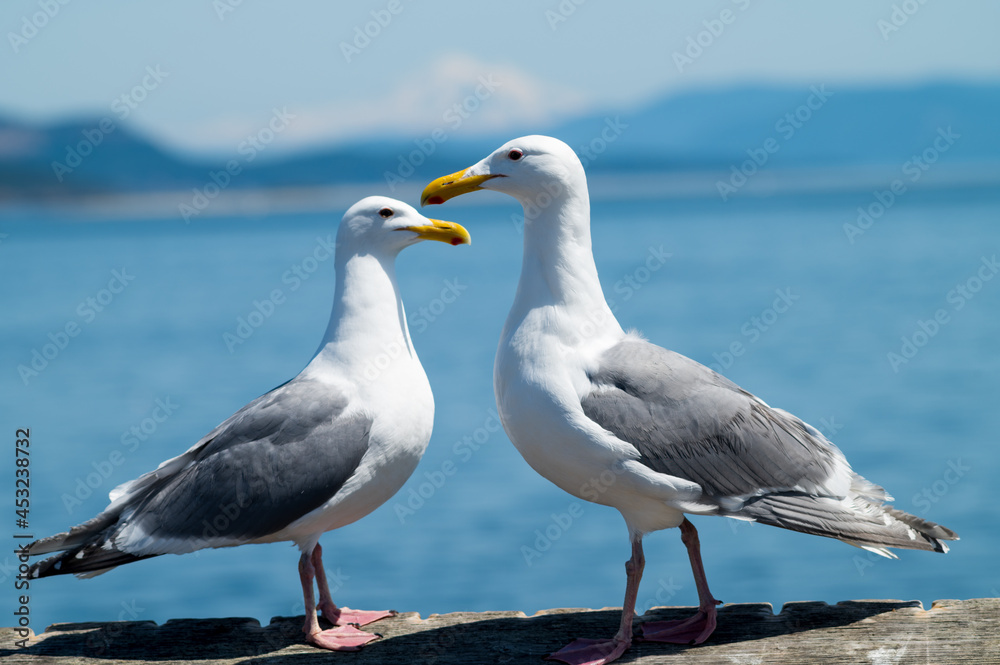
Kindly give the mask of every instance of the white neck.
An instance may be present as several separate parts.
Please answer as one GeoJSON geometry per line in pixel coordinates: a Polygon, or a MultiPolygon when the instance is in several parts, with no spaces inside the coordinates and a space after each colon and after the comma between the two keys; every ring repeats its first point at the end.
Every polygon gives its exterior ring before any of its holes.
{"type": "Polygon", "coordinates": [[[395,277],[395,257],[381,257],[371,254],[356,254],[348,259],[337,261],[335,296],[329,324],[321,344],[311,364],[331,364],[344,368],[353,367],[363,370],[383,356],[394,361],[400,358],[415,358],[406,322],[406,318],[395,277]]]}
{"type": "Polygon", "coordinates": [[[552,204],[540,209],[536,206],[526,206],[522,270],[516,295],[506,326],[508,332],[512,332],[533,309],[551,306],[572,318],[574,327],[578,327],[581,320],[589,320],[600,330],[612,332],[621,330],[605,300],[593,255],[590,230],[590,214],[589,197],[585,179],[581,177],[572,187],[563,187],[561,195],[553,197],[552,204]],[[536,211],[533,217],[528,215],[528,210],[536,211]]]}

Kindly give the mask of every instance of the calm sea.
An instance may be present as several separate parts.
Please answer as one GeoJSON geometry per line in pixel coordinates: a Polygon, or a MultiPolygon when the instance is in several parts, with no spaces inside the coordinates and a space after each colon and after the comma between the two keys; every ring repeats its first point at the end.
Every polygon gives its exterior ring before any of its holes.
{"type": "MultiPolygon", "coordinates": [[[[727,602],[814,600],[967,598],[1000,595],[998,513],[994,494],[1000,465],[996,425],[1000,363],[1000,200],[963,191],[903,199],[852,239],[844,231],[871,194],[719,202],[666,200],[612,201],[594,204],[594,245],[605,289],[623,325],[641,330],[650,340],[717,367],[748,390],[816,425],[842,448],[856,470],[896,495],[896,506],[951,527],[963,537],[948,555],[900,551],[900,561],[888,561],[836,541],[716,518],[696,518],[712,592],[727,602]]],[[[107,491],[179,453],[246,402],[296,374],[310,358],[326,326],[333,287],[333,262],[322,248],[335,234],[340,213],[225,219],[96,222],[41,216],[0,218],[3,312],[0,322],[5,476],[14,479],[14,429],[31,428],[31,532],[42,537],[89,519],[107,504],[107,491]]],[[[612,509],[579,502],[532,472],[498,428],[491,383],[494,350],[518,277],[521,239],[515,203],[443,207],[432,214],[466,224],[474,237],[471,248],[425,243],[402,253],[398,268],[414,341],[435,391],[435,436],[418,470],[397,496],[365,520],[323,537],[327,565],[336,587],[335,601],[356,608],[432,612],[620,606],[629,547],[622,519],[612,509]]],[[[239,616],[301,615],[296,550],[287,543],[157,557],[93,579],[51,578],[30,584],[32,626],[39,631],[53,622],[239,616]]],[[[697,602],[687,559],[676,530],[648,536],[640,610],[655,604],[690,605],[697,602]]],[[[0,556],[6,613],[14,610],[15,557],[0,556]]],[[[8,491],[3,533],[16,532],[12,491],[8,491]]]]}

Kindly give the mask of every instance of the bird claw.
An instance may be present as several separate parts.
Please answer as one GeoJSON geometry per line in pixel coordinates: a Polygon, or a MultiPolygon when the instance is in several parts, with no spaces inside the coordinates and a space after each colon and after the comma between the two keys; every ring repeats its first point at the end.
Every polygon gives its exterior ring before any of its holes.
{"type": "Polygon", "coordinates": [[[316,608],[321,611],[324,618],[332,623],[336,626],[355,625],[360,627],[382,619],[396,616],[398,614],[395,610],[381,611],[373,611],[355,610],[345,607],[337,607],[334,605],[327,606],[321,603],[316,608]]]}
{"type": "MultiPolygon", "coordinates": [[[[716,611],[713,603],[707,610],[700,610],[693,616],[687,619],[642,623],[642,635],[641,640],[646,641],[679,644],[701,644],[713,633],[716,627],[716,611]]],[[[721,601],[714,601],[715,605],[721,601]]]]}
{"type": "Polygon", "coordinates": [[[318,647],[334,651],[358,651],[365,645],[381,637],[381,635],[364,632],[353,626],[347,625],[313,633],[307,635],[307,641],[318,647]]]}
{"type": "Polygon", "coordinates": [[[612,662],[621,656],[630,646],[630,640],[606,640],[582,638],[578,638],[558,651],[546,656],[545,660],[558,660],[571,665],[605,665],[612,662]]]}

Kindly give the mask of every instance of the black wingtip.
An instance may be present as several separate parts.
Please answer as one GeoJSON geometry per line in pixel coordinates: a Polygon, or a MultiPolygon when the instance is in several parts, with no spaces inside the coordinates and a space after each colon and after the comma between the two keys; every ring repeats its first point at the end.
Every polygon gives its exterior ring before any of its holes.
{"type": "Polygon", "coordinates": [[[62,552],[56,555],[30,565],[27,575],[29,579],[35,579],[67,574],[72,574],[80,576],[90,576],[100,574],[121,565],[157,556],[159,554],[137,555],[92,545],[87,545],[62,552]]]}

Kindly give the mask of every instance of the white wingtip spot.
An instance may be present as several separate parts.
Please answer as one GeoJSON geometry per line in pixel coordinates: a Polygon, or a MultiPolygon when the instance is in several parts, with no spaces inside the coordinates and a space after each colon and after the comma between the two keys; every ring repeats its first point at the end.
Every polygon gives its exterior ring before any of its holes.
{"type": "Polygon", "coordinates": [[[877,547],[873,546],[861,545],[861,548],[884,557],[892,559],[898,559],[898,556],[889,550],[883,547],[877,547]]]}

